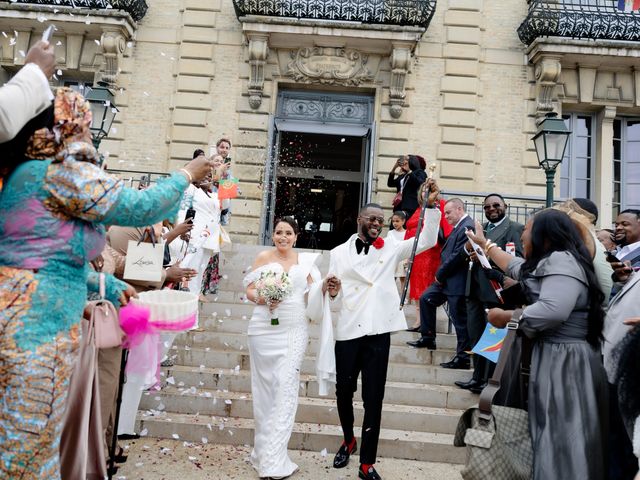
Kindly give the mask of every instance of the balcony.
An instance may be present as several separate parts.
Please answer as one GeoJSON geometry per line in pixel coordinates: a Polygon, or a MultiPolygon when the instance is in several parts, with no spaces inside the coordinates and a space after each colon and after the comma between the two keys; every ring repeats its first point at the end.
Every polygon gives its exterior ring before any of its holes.
{"type": "Polygon", "coordinates": [[[120,10],[129,14],[134,21],[138,22],[145,16],[148,7],[145,0],[0,0],[0,2],[5,3],[31,5],[41,5],[53,7],[61,10],[66,7],[72,9],[110,10],[120,10]]]}
{"type": "Polygon", "coordinates": [[[599,40],[640,41],[640,12],[623,12],[617,8],[617,0],[529,0],[529,13],[518,29],[518,36],[524,44],[529,45],[540,37],[563,37],[576,39],[599,40]]]}
{"type": "Polygon", "coordinates": [[[265,16],[298,19],[315,20],[323,20],[345,22],[357,22],[363,24],[371,24],[421,27],[427,29],[436,9],[436,0],[280,0],[233,0],[237,18],[249,16],[265,16]]]}

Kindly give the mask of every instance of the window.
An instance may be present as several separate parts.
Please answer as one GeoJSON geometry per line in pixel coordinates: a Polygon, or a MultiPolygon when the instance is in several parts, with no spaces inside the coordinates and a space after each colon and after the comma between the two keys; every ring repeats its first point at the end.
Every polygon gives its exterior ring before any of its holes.
{"type": "Polygon", "coordinates": [[[563,160],[560,167],[560,198],[593,198],[593,176],[594,162],[593,155],[594,147],[593,116],[571,113],[563,116],[564,121],[571,132],[563,160]]]}
{"type": "Polygon", "coordinates": [[[616,118],[614,122],[614,136],[613,143],[614,151],[613,198],[613,218],[617,216],[620,211],[629,208],[640,208],[640,119],[634,118],[616,118]]]}

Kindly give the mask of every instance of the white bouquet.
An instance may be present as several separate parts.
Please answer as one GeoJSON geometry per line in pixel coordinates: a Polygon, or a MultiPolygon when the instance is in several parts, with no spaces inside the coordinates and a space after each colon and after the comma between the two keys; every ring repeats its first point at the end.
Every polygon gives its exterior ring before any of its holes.
{"type": "MultiPolygon", "coordinates": [[[[273,303],[280,302],[292,292],[292,284],[288,274],[284,272],[277,273],[273,271],[264,271],[255,283],[256,291],[259,297],[264,298],[269,306],[273,303]]],[[[271,320],[271,325],[279,325],[278,317],[273,317],[271,320]]]]}

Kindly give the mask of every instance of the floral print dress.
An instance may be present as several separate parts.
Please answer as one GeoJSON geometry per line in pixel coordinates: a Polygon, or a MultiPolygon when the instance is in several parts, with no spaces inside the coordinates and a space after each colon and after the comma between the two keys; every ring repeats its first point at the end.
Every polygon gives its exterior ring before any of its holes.
{"type": "MultiPolygon", "coordinates": [[[[79,325],[88,290],[97,290],[97,276],[89,273],[88,262],[99,255],[105,244],[105,225],[145,226],[176,214],[182,193],[189,184],[185,176],[175,173],[165,181],[144,191],[133,190],[89,162],[79,161],[87,144],[71,143],[58,157],[63,161],[35,160],[24,162],[11,174],[0,193],[0,478],[59,479],[59,443],[67,389],[78,345],[79,325]]],[[[107,297],[116,303],[125,284],[108,275],[107,297]]]]}

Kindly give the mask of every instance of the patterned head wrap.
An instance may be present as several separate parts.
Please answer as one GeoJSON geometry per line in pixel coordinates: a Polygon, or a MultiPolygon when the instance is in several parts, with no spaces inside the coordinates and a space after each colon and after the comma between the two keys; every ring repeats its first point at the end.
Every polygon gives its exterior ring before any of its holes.
{"type": "Polygon", "coordinates": [[[37,159],[54,158],[54,161],[63,161],[67,155],[73,154],[76,160],[94,163],[99,163],[99,155],[91,142],[90,128],[92,116],[89,102],[79,93],[67,87],[57,89],[54,101],[54,121],[52,129],[42,128],[34,132],[27,144],[26,153],[27,158],[37,159]]]}

